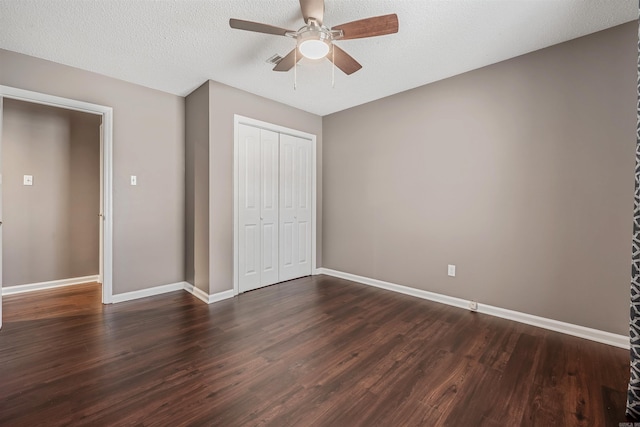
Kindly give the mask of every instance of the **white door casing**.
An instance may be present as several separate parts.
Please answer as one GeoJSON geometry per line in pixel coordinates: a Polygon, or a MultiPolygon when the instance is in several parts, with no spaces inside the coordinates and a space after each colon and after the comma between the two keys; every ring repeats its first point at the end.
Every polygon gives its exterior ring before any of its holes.
{"type": "Polygon", "coordinates": [[[315,135],[244,117],[235,114],[234,119],[234,209],[233,217],[234,225],[234,294],[245,292],[249,288],[243,283],[248,271],[244,251],[247,233],[243,228],[247,216],[242,211],[247,202],[246,198],[248,177],[245,169],[248,161],[245,157],[247,153],[247,134],[262,141],[260,152],[260,214],[259,221],[254,218],[252,224],[259,225],[260,241],[248,240],[257,247],[261,247],[259,253],[254,255],[260,262],[255,271],[261,276],[253,280],[251,289],[310,274],[315,273],[316,234],[315,213],[316,192],[315,135]],[[294,203],[291,212],[295,212],[295,222],[290,223],[291,231],[289,253],[292,267],[289,273],[283,277],[280,271],[283,249],[281,245],[282,226],[282,163],[283,149],[282,139],[286,141],[288,137],[294,137],[294,142],[290,146],[291,181],[294,181],[293,168],[298,176],[306,180],[305,190],[301,190],[299,185],[291,186],[291,200],[295,197],[298,202],[302,201],[302,207],[294,203]],[[277,193],[277,209],[273,209],[274,203],[270,203],[277,193]],[[301,252],[297,248],[302,244],[306,249],[301,252]],[[276,232],[276,239],[270,239],[276,232]],[[272,170],[269,165],[276,165],[272,170]]]}

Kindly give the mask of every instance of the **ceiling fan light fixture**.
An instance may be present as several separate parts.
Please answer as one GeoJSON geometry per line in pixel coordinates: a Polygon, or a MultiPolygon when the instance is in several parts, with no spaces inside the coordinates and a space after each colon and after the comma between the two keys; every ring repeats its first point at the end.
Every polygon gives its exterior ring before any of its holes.
{"type": "Polygon", "coordinates": [[[312,59],[320,59],[325,57],[329,53],[330,49],[329,45],[326,41],[318,39],[308,39],[303,41],[299,45],[299,50],[302,55],[307,58],[312,59]]]}
{"type": "Polygon", "coordinates": [[[298,49],[303,56],[310,59],[320,59],[325,57],[330,51],[331,33],[325,28],[316,25],[315,21],[310,21],[310,25],[300,29],[297,36],[298,44],[298,49]]]}

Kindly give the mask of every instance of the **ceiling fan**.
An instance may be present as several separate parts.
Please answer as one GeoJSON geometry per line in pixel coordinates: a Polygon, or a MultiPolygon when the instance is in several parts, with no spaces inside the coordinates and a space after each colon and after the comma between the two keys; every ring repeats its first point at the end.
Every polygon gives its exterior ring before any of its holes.
{"type": "Polygon", "coordinates": [[[262,33],[289,37],[296,40],[297,46],[279,61],[273,69],[275,71],[290,71],[303,56],[312,59],[320,59],[326,57],[348,76],[362,68],[361,64],[332,42],[339,40],[345,40],[393,34],[398,32],[398,19],[396,14],[392,14],[358,20],[330,28],[323,25],[324,9],[324,0],[299,0],[303,18],[306,25],[295,31],[260,23],[230,18],[229,24],[231,28],[262,33]]]}

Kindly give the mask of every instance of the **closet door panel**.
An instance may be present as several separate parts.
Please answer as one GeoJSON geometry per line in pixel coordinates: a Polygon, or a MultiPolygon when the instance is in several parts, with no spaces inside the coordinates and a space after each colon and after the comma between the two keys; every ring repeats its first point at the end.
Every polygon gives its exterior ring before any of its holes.
{"type": "Polygon", "coordinates": [[[279,205],[278,200],[279,188],[278,184],[279,180],[279,134],[271,131],[261,130],[260,135],[261,154],[260,181],[261,188],[260,192],[261,200],[260,210],[261,230],[261,273],[260,286],[266,286],[278,282],[278,260],[279,256],[278,237],[278,229],[279,205]]]}
{"type": "Polygon", "coordinates": [[[281,192],[280,214],[281,218],[280,249],[281,258],[280,271],[280,280],[282,281],[304,276],[311,274],[310,244],[311,237],[311,144],[309,140],[287,135],[281,135],[280,141],[280,186],[281,192]]]}
{"type": "Polygon", "coordinates": [[[296,138],[296,162],[294,166],[297,173],[295,181],[297,198],[295,198],[297,206],[296,212],[297,228],[297,264],[296,268],[298,277],[306,276],[311,274],[311,221],[312,217],[311,212],[311,184],[312,160],[311,145],[310,141],[300,138],[296,138]]]}
{"type": "Polygon", "coordinates": [[[240,125],[239,130],[239,247],[239,285],[240,293],[260,287],[261,252],[260,235],[260,158],[261,154],[260,141],[260,130],[249,126],[240,125]]]}
{"type": "Polygon", "coordinates": [[[297,202],[296,198],[297,194],[296,177],[297,170],[296,165],[296,140],[292,136],[281,134],[280,139],[280,238],[279,244],[280,262],[279,280],[283,281],[298,277],[297,266],[297,249],[298,245],[296,216],[297,210],[297,202]]]}

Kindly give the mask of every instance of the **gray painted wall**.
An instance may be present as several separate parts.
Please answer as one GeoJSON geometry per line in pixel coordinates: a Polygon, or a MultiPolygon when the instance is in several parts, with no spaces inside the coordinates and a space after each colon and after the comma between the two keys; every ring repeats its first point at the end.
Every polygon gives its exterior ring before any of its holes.
{"type": "Polygon", "coordinates": [[[184,266],[185,194],[184,98],[132,84],[90,72],[0,49],[1,74],[0,84],[113,107],[113,165],[113,228],[113,293],[118,294],[183,281],[185,270],[184,266]],[[129,186],[129,175],[138,175],[138,186],[129,186]]]}
{"type": "Polygon", "coordinates": [[[59,109],[7,99],[4,103],[2,144],[3,198],[3,285],[10,286],[86,276],[98,274],[99,249],[100,139],[99,130],[100,116],[59,109]],[[23,175],[34,175],[34,186],[23,186],[23,175]]]}
{"type": "MultiPolygon", "coordinates": [[[[317,166],[318,170],[317,203],[317,223],[319,232],[321,232],[322,214],[322,117],[313,114],[209,80],[210,121],[209,180],[209,204],[210,249],[209,253],[210,267],[210,294],[233,289],[233,178],[234,114],[240,115],[317,135],[317,166]]],[[[317,244],[318,264],[320,265],[321,242],[319,238],[317,244]]]]}
{"type": "Polygon", "coordinates": [[[325,117],[323,121],[324,164],[323,267],[347,272],[620,334],[627,334],[634,174],[637,24],[633,22],[325,117]],[[447,264],[457,264],[457,278],[447,277],[447,264]]]}
{"type": "Polygon", "coordinates": [[[209,142],[209,82],[205,83],[189,95],[186,99],[185,109],[186,119],[185,139],[186,167],[186,250],[185,257],[186,281],[207,293],[209,292],[209,142]]]}

